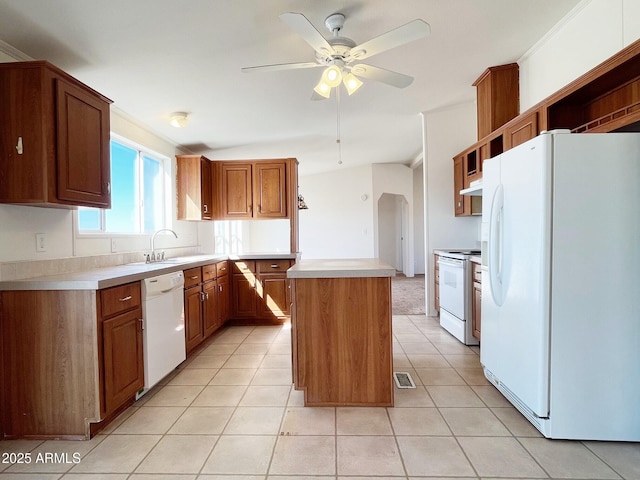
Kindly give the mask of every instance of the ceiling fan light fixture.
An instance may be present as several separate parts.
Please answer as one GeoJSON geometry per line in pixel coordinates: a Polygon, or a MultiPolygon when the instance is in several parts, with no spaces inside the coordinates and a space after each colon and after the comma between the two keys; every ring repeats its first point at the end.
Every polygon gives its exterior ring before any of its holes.
{"type": "Polygon", "coordinates": [[[314,91],[319,95],[320,95],[325,98],[330,98],[331,91],[331,87],[322,80],[314,87],[314,91]]]}
{"type": "Polygon", "coordinates": [[[341,83],[342,79],[342,73],[340,68],[335,65],[330,65],[323,73],[321,81],[327,84],[330,88],[337,87],[341,83]]]}
{"type": "Polygon", "coordinates": [[[169,123],[174,127],[178,128],[182,128],[186,126],[188,122],[188,113],[184,112],[174,112],[170,114],[169,123]]]}
{"type": "Polygon", "coordinates": [[[363,82],[361,81],[351,73],[349,73],[343,77],[343,83],[349,95],[351,95],[355,92],[362,86],[363,82]]]}

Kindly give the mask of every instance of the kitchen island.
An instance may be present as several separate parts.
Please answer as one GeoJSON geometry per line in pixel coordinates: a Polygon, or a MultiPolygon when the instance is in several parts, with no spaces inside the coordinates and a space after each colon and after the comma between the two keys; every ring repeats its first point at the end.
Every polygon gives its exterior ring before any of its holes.
{"type": "Polygon", "coordinates": [[[298,390],[304,390],[304,406],[393,406],[393,370],[391,308],[391,277],[395,275],[395,269],[377,259],[338,259],[334,260],[302,260],[288,270],[287,275],[291,279],[292,299],[292,346],[294,387],[298,390]]]}

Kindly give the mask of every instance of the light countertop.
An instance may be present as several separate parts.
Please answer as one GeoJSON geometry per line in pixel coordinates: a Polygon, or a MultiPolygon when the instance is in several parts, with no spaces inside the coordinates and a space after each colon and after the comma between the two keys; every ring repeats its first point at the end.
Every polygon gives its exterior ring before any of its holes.
{"type": "Polygon", "coordinates": [[[364,259],[318,259],[302,260],[297,263],[287,271],[288,278],[318,278],[367,277],[391,277],[395,276],[395,268],[376,258],[366,258],[364,259]]]}
{"type": "Polygon", "coordinates": [[[68,273],[36,277],[18,280],[0,282],[0,291],[17,290],[96,290],[141,280],[147,278],[205,265],[222,260],[283,259],[295,259],[297,254],[283,253],[258,253],[254,254],[241,254],[221,255],[217,254],[205,255],[194,255],[181,257],[169,258],[161,262],[149,263],[142,262],[68,273]]]}

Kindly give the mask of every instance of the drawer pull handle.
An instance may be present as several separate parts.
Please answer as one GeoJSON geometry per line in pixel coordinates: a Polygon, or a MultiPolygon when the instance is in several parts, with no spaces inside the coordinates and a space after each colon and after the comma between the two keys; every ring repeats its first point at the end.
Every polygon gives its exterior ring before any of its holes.
{"type": "Polygon", "coordinates": [[[224,267],[221,267],[220,270],[222,271],[224,271],[228,268],[224,267]]]}
{"type": "Polygon", "coordinates": [[[119,299],[120,302],[124,302],[128,301],[132,299],[132,296],[130,295],[119,299]]]}
{"type": "Polygon", "coordinates": [[[279,268],[279,265],[277,264],[271,264],[271,268],[279,268]]]}
{"type": "Polygon", "coordinates": [[[195,276],[191,276],[190,279],[193,280],[198,279],[198,277],[196,274],[195,276]]]}

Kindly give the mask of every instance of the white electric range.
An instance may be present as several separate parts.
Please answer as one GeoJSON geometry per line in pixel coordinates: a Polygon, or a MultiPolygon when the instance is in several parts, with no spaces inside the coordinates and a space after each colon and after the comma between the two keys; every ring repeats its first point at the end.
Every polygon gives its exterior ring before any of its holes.
{"type": "Polygon", "coordinates": [[[434,250],[435,254],[439,255],[439,285],[440,307],[440,325],[465,345],[479,345],[479,340],[472,335],[471,309],[472,296],[471,283],[471,273],[470,256],[480,255],[480,250],[464,249],[453,249],[451,250],[434,250]]]}

